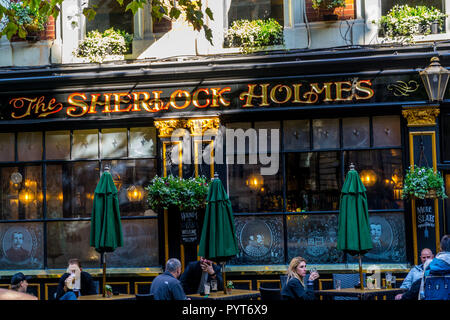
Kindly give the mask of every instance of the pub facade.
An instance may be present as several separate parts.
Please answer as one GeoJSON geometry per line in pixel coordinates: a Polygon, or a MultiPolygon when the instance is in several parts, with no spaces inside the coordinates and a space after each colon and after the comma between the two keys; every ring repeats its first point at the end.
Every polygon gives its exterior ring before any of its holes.
{"type": "Polygon", "coordinates": [[[367,189],[371,232],[374,248],[363,257],[364,270],[394,271],[400,280],[417,261],[422,247],[429,247],[436,253],[441,235],[448,233],[448,203],[444,200],[411,201],[402,199],[403,177],[411,164],[433,167],[442,172],[448,188],[450,176],[448,137],[448,92],[441,103],[430,103],[419,73],[437,55],[443,67],[448,64],[448,44],[433,46],[417,46],[390,49],[365,47],[342,50],[298,52],[178,61],[135,62],[126,64],[105,64],[101,66],[69,65],[3,72],[0,81],[1,124],[0,143],[0,229],[2,286],[7,286],[9,277],[18,270],[36,277],[30,286],[43,299],[51,299],[69,258],[79,257],[85,270],[100,279],[100,256],[89,244],[90,218],[95,187],[106,165],[110,167],[118,192],[125,245],[107,256],[108,282],[124,293],[144,293],[169,258],[178,257],[184,266],[198,257],[196,244],[185,244],[180,239],[180,219],[169,212],[155,212],[146,206],[146,188],[154,176],[213,177],[216,172],[228,191],[233,209],[240,253],[226,264],[227,278],[233,280],[237,287],[257,289],[260,285],[278,287],[289,262],[294,256],[302,256],[321,273],[319,285],[324,288],[332,286],[332,273],[357,272],[357,259],[336,249],[340,191],[350,164],[354,164],[367,189]]]}

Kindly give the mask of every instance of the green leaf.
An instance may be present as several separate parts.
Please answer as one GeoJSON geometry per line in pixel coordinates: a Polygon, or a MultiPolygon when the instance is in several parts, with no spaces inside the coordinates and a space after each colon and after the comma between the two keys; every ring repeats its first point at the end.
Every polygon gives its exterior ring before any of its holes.
{"type": "Polygon", "coordinates": [[[9,22],[3,31],[3,33],[7,35],[8,40],[11,40],[12,36],[16,34],[18,30],[18,25],[12,22],[9,22]]]}
{"type": "Polygon", "coordinates": [[[210,19],[213,20],[214,20],[213,15],[213,13],[210,8],[206,8],[205,11],[205,12],[210,19]]]}

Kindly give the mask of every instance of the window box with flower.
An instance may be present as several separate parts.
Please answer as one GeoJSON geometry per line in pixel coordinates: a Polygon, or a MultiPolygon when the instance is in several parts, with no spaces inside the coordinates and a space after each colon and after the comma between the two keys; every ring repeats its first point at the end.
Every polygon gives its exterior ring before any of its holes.
{"type": "Polygon", "coordinates": [[[252,52],[264,50],[271,46],[284,46],[284,38],[283,27],[274,19],[270,18],[265,20],[257,19],[259,20],[237,20],[233,22],[230,28],[226,31],[224,45],[226,47],[239,47],[243,53],[252,53],[252,52]]]}
{"type": "Polygon", "coordinates": [[[345,5],[345,0],[312,0],[312,7],[316,10],[323,15],[323,19],[326,21],[331,21],[338,20],[338,16],[335,12],[336,7],[337,8],[344,8],[346,4],[345,5]]]}
{"type": "Polygon", "coordinates": [[[411,166],[410,169],[406,174],[403,184],[402,197],[403,199],[414,198],[420,199],[431,198],[436,198],[443,199],[447,198],[445,191],[444,181],[442,176],[439,172],[435,172],[433,168],[421,167],[414,167],[411,171],[411,166]]]}
{"type": "Polygon", "coordinates": [[[89,31],[86,37],[78,46],[74,53],[75,57],[83,58],[89,62],[101,63],[105,61],[123,60],[126,54],[130,53],[132,44],[133,36],[121,30],[117,30],[113,28],[110,28],[101,33],[97,30],[89,31]]]}
{"type": "Polygon", "coordinates": [[[384,37],[395,42],[403,42],[405,43],[414,42],[414,36],[421,35],[428,35],[434,33],[438,33],[444,29],[445,20],[447,15],[441,12],[440,10],[433,7],[421,6],[395,5],[386,15],[381,17],[379,21],[380,32],[380,36],[384,37]]]}

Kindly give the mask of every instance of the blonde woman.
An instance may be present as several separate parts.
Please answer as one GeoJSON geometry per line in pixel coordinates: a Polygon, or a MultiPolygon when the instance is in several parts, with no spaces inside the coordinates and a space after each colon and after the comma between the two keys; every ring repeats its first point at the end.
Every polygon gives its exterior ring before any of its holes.
{"type": "Polygon", "coordinates": [[[283,289],[281,293],[284,298],[290,300],[314,300],[315,298],[314,294],[313,281],[318,278],[319,278],[319,274],[316,272],[311,272],[306,286],[304,282],[306,274],[307,273],[306,266],[306,260],[301,257],[296,257],[291,260],[288,268],[287,275],[287,282],[283,289]]]}

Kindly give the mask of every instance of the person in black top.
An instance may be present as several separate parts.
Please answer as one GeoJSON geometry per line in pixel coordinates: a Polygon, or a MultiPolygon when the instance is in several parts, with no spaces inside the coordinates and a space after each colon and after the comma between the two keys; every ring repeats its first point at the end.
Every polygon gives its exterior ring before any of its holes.
{"type": "Polygon", "coordinates": [[[78,259],[70,259],[68,263],[69,265],[66,272],[61,277],[58,286],[56,296],[56,300],[76,300],[79,295],[93,295],[97,293],[92,276],[88,273],[82,270],[80,262],[78,259]]]}
{"type": "Polygon", "coordinates": [[[283,299],[288,300],[314,300],[315,298],[313,284],[315,279],[319,278],[319,274],[316,272],[312,272],[310,275],[306,286],[304,282],[306,274],[306,260],[301,257],[296,257],[291,260],[288,268],[287,275],[287,281],[281,292],[283,299]]]}
{"type": "Polygon", "coordinates": [[[181,273],[181,263],[177,258],[172,258],[167,261],[166,265],[165,272],[154,279],[152,283],[150,293],[154,295],[154,300],[187,300],[187,299],[180,282],[178,279],[181,273]]]}
{"type": "Polygon", "coordinates": [[[201,289],[201,285],[212,280],[217,280],[218,284],[218,291],[223,290],[223,280],[220,266],[216,265],[211,261],[201,257],[199,261],[190,262],[183,273],[180,278],[181,283],[186,294],[191,294],[200,293],[201,289]]]}

